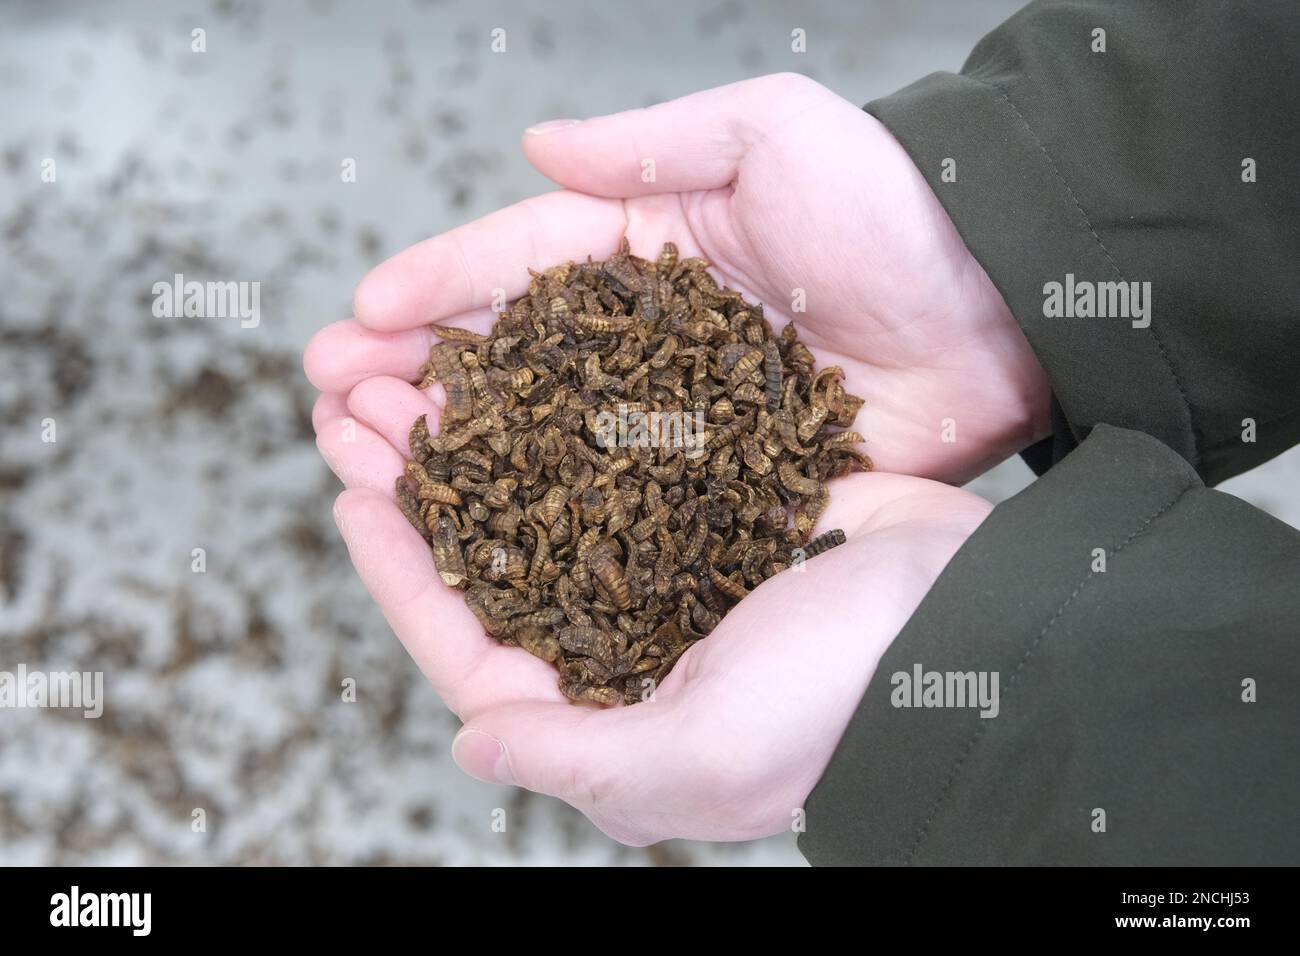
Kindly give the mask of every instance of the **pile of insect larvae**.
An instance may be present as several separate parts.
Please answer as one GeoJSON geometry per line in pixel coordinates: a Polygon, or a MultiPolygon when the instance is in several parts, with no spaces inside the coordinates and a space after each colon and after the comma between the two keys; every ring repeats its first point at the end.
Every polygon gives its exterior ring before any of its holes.
{"type": "Polygon", "coordinates": [[[556,664],[560,690],[570,699],[608,705],[646,700],[687,649],[710,633],[730,608],[773,574],[844,541],[843,531],[810,536],[828,501],[827,480],[872,466],[851,426],[863,400],[845,392],[839,366],[819,370],[791,324],[775,336],[761,308],[715,282],[701,258],[679,258],[675,244],[666,242],[657,261],[631,255],[626,240],[606,262],[569,262],[532,275],[527,294],[511,304],[488,335],[440,326],[419,386],[439,382],[447,395],[439,434],[433,436],[423,415],[409,431],[410,461],[395,490],[399,506],[430,545],[440,579],[459,590],[488,635],[556,664]]]}

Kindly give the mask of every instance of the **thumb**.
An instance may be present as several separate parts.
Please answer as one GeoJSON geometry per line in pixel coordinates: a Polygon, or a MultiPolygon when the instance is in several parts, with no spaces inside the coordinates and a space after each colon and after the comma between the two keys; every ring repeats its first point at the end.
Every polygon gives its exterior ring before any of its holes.
{"type": "Polygon", "coordinates": [[[553,121],[529,128],[523,138],[523,149],[529,161],[548,177],[565,187],[593,195],[621,198],[668,192],[682,192],[720,188],[732,183],[747,152],[791,113],[827,93],[820,85],[797,74],[776,74],[712,89],[653,106],[581,121],[553,121]]]}

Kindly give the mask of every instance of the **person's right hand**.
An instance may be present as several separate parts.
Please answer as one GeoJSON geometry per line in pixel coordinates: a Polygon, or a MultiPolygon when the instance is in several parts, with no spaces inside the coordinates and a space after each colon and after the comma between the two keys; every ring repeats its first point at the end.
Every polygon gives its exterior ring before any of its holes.
{"type": "Polygon", "coordinates": [[[703,92],[660,105],[580,122],[542,124],[524,135],[523,148],[532,164],[567,189],[533,198],[409,248],[371,271],[353,299],[356,319],[322,330],[307,353],[307,372],[322,391],[343,396],[374,375],[413,379],[432,340],[424,325],[445,323],[484,331],[491,325],[493,298],[518,297],[528,286],[528,272],[571,259],[605,258],[626,235],[634,253],[653,259],[666,239],[677,242],[681,256],[704,256],[724,283],[761,303],[777,331],[791,318],[821,366],[841,365],[848,391],[867,399],[856,424],[878,469],[961,483],[1048,433],[1049,392],[1044,373],[997,290],[967,249],[926,181],[891,134],[872,116],[802,76],[774,75],[703,92]]]}

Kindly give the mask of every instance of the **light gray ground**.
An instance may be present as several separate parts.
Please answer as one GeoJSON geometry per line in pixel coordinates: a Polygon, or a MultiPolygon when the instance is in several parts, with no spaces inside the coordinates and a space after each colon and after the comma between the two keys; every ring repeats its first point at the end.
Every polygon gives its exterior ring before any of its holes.
{"type": "MultiPolygon", "coordinates": [[[[518,132],[540,119],[614,112],[765,72],[801,70],[857,103],[888,92],[934,69],[956,69],[974,42],[1019,5],[1013,0],[774,3],[175,2],[10,2],[0,12],[0,669],[103,670],[108,704],[99,721],[56,710],[0,710],[0,863],[803,863],[790,836],[735,847],[675,843],[646,851],[619,847],[559,802],[476,783],[456,771],[447,746],[456,725],[398,645],[352,571],[329,514],[337,485],[317,456],[308,418],[312,393],[300,371],[300,348],[318,326],[348,314],[352,285],[369,267],[407,244],[549,187],[516,152],[518,132]],[[151,286],[180,272],[190,278],[261,282],[262,321],[154,319],[151,286]],[[342,158],[357,160],[358,182],[340,182],[342,158]],[[793,28],[807,30],[808,53],[790,52],[793,28]],[[490,31],[506,29],[507,53],[489,51],[490,31]],[[192,29],[206,29],[207,53],[191,53],[192,29]],[[357,680],[357,703],[339,699],[344,677],[357,680]],[[193,548],[206,549],[206,574],[191,571],[193,548]],[[490,827],[496,807],[507,809],[507,832],[490,827]],[[41,182],[44,159],[55,159],[56,182],[41,182]],[[41,442],[44,420],[54,419],[57,441],[41,442]],[[206,833],[191,828],[195,808],[206,811],[206,833]]],[[[1300,462],[1294,453],[1228,486],[1293,523],[1300,523],[1300,462]]],[[[1029,472],[1015,461],[980,480],[977,490],[999,499],[1023,487],[1029,472]]]]}

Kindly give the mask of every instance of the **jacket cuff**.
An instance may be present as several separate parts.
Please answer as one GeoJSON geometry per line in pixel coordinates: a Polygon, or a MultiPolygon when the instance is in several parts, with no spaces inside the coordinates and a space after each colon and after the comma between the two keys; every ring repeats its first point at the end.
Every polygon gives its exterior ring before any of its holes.
{"type": "Polygon", "coordinates": [[[823,777],[809,799],[800,848],[814,865],[1036,862],[1049,835],[1024,832],[1053,815],[1043,807],[1059,797],[1058,783],[1068,778],[1072,739],[1070,717],[1059,714],[1061,681],[1086,681],[1080,672],[1057,673],[1063,662],[1098,655],[1086,642],[1098,590],[1095,548],[1112,561],[1201,481],[1183,459],[1149,436],[1099,425],[1087,442],[1020,495],[998,506],[955,555],[906,626],[886,652],[823,777]],[[916,670],[926,673],[969,673],[997,675],[996,716],[980,717],[989,707],[917,707],[916,670]],[[1059,642],[1079,642],[1064,653],[1059,642]]]}
{"type": "Polygon", "coordinates": [[[924,175],[968,247],[1006,301],[1043,366],[1073,434],[1056,436],[1056,459],[1085,438],[1092,423],[1104,422],[1149,433],[1195,464],[1198,452],[1187,401],[1150,328],[1137,328],[1131,318],[1071,318],[1045,315],[1046,284],[1061,283],[1064,297],[1073,278],[1098,283],[1128,279],[1106,249],[1051,155],[1051,136],[1035,129],[1032,110],[1023,110],[1008,92],[1015,78],[990,68],[957,75],[937,72],[888,97],[868,103],[866,109],[889,129],[924,175]],[[1117,383],[1142,382],[1144,402],[1131,402],[1131,392],[1117,383]]]}

